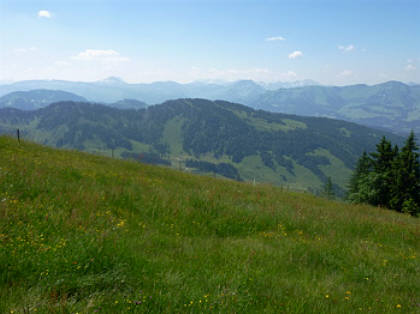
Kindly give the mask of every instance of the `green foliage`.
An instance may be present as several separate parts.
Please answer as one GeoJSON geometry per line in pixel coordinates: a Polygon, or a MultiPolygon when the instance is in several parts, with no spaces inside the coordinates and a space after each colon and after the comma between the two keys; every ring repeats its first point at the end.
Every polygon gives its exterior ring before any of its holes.
{"type": "MultiPolygon", "coordinates": [[[[158,155],[161,160],[171,161],[172,167],[191,159],[217,164],[222,163],[228,164],[239,170],[239,176],[230,171],[222,171],[232,177],[248,180],[258,177],[259,181],[277,184],[295,184],[300,187],[319,189],[328,176],[346,177],[362,151],[373,149],[379,136],[384,133],[350,123],[322,118],[299,117],[254,110],[248,107],[223,101],[210,101],[202,99],[180,99],[138,110],[120,110],[96,104],[64,102],[54,104],[38,111],[26,112],[9,109],[0,110],[0,132],[2,126],[10,128],[14,133],[17,126],[24,130],[24,137],[52,146],[107,153],[110,157],[112,148],[118,152],[118,156],[133,156],[143,153],[150,157],[158,155]],[[246,162],[252,156],[261,158],[262,164],[250,164],[246,162]],[[341,163],[334,170],[325,170],[333,163],[335,158],[341,163]],[[136,149],[140,146],[147,147],[147,151],[136,149]],[[322,150],[325,154],[316,154],[322,150]],[[343,134],[343,127],[348,131],[343,134]]],[[[340,180],[340,190],[344,189],[345,180],[340,180]]],[[[395,141],[399,141],[399,137],[388,135],[395,141]]]]}
{"type": "Polygon", "coordinates": [[[408,134],[412,128],[416,134],[420,134],[420,86],[411,86],[395,81],[392,81],[372,86],[362,85],[357,85],[338,87],[316,86],[310,86],[288,89],[281,89],[265,92],[252,102],[244,102],[256,108],[270,111],[309,116],[327,116],[354,122],[378,128],[391,130],[398,134],[408,134]]]}
{"type": "Polygon", "coordinates": [[[371,169],[372,164],[371,160],[366,152],[363,152],[362,156],[361,156],[357,162],[355,169],[350,179],[348,190],[348,194],[350,199],[355,200],[353,201],[361,202],[360,196],[356,196],[357,192],[358,194],[361,189],[361,185],[362,187],[361,181],[364,177],[368,175],[371,169]]]}
{"type": "MultiPolygon", "coordinates": [[[[393,81],[370,86],[361,84],[341,87],[333,86],[318,86],[314,81],[308,86],[293,88],[284,88],[285,84],[277,84],[268,90],[255,82],[248,80],[238,81],[226,84],[200,83],[181,84],[174,82],[158,82],[147,84],[128,84],[118,79],[112,78],[106,81],[88,83],[84,82],[48,81],[26,81],[0,86],[0,96],[9,92],[29,90],[35,87],[52,90],[65,90],[82,96],[93,101],[105,103],[114,102],[126,97],[133,99],[140,99],[149,104],[161,103],[170,99],[189,98],[221,99],[232,102],[238,102],[259,109],[275,112],[308,116],[325,116],[353,122],[382,129],[387,129],[399,134],[406,135],[412,128],[418,136],[420,132],[420,85],[410,86],[401,82],[393,81]]],[[[120,108],[141,108],[141,103],[124,100],[111,105],[120,108]]],[[[263,122],[261,126],[264,128],[270,125],[263,122]]],[[[66,98],[55,100],[72,100],[66,98]]],[[[279,124],[272,124],[274,128],[279,124]]]]}
{"type": "Polygon", "coordinates": [[[223,176],[236,180],[241,181],[241,179],[238,171],[235,167],[230,164],[226,163],[220,163],[216,164],[208,162],[191,160],[187,160],[185,164],[188,167],[195,168],[203,172],[209,172],[222,175],[223,176]]]}
{"type": "Polygon", "coordinates": [[[418,282],[420,248],[418,219],[363,205],[353,205],[314,197],[306,193],[291,192],[271,186],[256,185],[189,174],[165,168],[101,157],[73,151],[57,150],[23,141],[20,146],[15,139],[0,136],[0,313],[132,313],[346,313],[369,312],[376,313],[417,312],[418,282]]]}
{"type": "Polygon", "coordinates": [[[412,131],[407,139],[405,144],[393,165],[393,181],[391,193],[390,207],[399,211],[405,211],[415,215],[419,213],[420,199],[420,168],[419,155],[417,152],[419,148],[415,142],[414,134],[412,131]]]}
{"type": "Polygon", "coordinates": [[[16,91],[0,97],[0,108],[8,107],[11,108],[15,108],[23,110],[33,110],[45,107],[55,102],[64,101],[75,101],[86,102],[87,100],[83,97],[79,96],[75,94],[60,90],[33,89],[29,91],[16,91]]]}
{"type": "Polygon", "coordinates": [[[333,184],[331,178],[332,177],[328,177],[328,178],[323,187],[323,190],[321,191],[321,195],[329,199],[333,199],[335,198],[335,194],[333,184]]]}
{"type": "Polygon", "coordinates": [[[381,206],[390,208],[400,212],[407,212],[415,216],[419,213],[420,201],[420,166],[418,150],[413,132],[411,132],[401,152],[396,145],[393,149],[390,141],[383,137],[377,147],[377,152],[372,153],[370,158],[365,152],[359,160],[354,173],[350,181],[348,200],[355,202],[365,202],[377,206],[381,206]]]}
{"type": "Polygon", "coordinates": [[[172,164],[167,160],[163,159],[156,153],[146,153],[148,152],[141,153],[137,153],[123,152],[120,156],[126,159],[132,159],[145,163],[159,165],[164,165],[169,166],[172,164]]]}

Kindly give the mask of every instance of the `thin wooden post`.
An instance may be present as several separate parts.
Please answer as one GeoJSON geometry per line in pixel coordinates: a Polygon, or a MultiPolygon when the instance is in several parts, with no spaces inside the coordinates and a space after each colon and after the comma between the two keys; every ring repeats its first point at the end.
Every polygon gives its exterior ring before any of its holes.
{"type": "Polygon", "coordinates": [[[17,138],[20,145],[20,131],[21,130],[17,129],[17,138]]]}

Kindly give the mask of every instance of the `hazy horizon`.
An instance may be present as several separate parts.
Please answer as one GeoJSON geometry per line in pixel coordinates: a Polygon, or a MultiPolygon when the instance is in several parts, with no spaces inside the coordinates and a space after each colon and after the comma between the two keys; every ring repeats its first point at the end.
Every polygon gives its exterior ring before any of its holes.
{"type": "Polygon", "coordinates": [[[420,41],[416,40],[420,26],[420,2],[414,0],[388,1],[375,0],[369,1],[268,1],[168,0],[164,1],[66,0],[58,1],[0,0],[0,81],[14,81],[48,79],[88,82],[97,81],[112,76],[119,77],[129,83],[149,83],[159,81],[172,81],[183,83],[206,80],[221,80],[225,81],[248,80],[259,82],[291,82],[309,79],[324,85],[376,84],[392,80],[406,82],[420,83],[420,41]]]}
{"type": "MultiPolygon", "coordinates": [[[[122,81],[127,84],[147,84],[160,83],[171,82],[181,84],[208,83],[217,85],[230,84],[241,81],[246,81],[250,80],[259,85],[280,83],[289,84],[297,83],[307,81],[313,81],[315,86],[334,86],[341,87],[355,85],[366,85],[370,86],[382,84],[393,81],[398,82],[409,85],[413,84],[416,85],[420,85],[420,82],[409,81],[409,82],[394,80],[387,80],[376,82],[371,84],[360,82],[361,83],[341,84],[321,84],[321,83],[311,79],[294,80],[282,81],[278,80],[272,81],[261,81],[250,79],[237,79],[231,80],[213,79],[205,78],[188,81],[164,80],[148,81],[128,82],[120,77],[113,76],[92,80],[84,80],[82,79],[78,80],[54,79],[56,78],[45,79],[39,78],[41,79],[15,80],[17,81],[7,80],[0,80],[0,85],[4,85],[11,84],[28,81],[63,81],[75,83],[97,83],[105,81],[111,78],[114,78],[122,81]]],[[[304,86],[309,86],[312,84],[308,84],[304,86]]]]}

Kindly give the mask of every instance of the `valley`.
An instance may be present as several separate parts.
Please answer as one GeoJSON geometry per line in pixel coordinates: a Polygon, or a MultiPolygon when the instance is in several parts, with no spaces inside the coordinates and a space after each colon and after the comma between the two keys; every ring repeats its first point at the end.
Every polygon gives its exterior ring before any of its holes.
{"type": "Polygon", "coordinates": [[[35,111],[24,111],[13,109],[0,109],[0,128],[13,134],[18,126],[21,130],[24,138],[55,147],[76,149],[94,153],[160,164],[187,171],[225,176],[233,179],[279,185],[296,190],[304,190],[318,193],[329,176],[333,180],[337,195],[344,196],[350,175],[356,161],[363,151],[372,151],[380,138],[385,135],[394,142],[401,143],[402,138],[386,132],[371,129],[347,122],[325,118],[313,118],[260,111],[241,105],[223,101],[212,101],[201,99],[180,99],[138,110],[122,110],[98,104],[75,102],[60,102],[35,111]]]}

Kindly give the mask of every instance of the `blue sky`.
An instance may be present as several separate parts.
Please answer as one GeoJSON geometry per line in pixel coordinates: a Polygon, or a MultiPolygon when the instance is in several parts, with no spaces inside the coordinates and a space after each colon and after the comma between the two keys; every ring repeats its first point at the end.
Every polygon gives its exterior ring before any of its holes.
{"type": "Polygon", "coordinates": [[[172,80],[183,82],[205,79],[218,80],[252,79],[259,81],[288,81],[312,79],[324,84],[341,85],[359,83],[371,84],[391,80],[420,82],[420,0],[349,0],[322,1],[312,0],[303,1],[227,0],[196,0],[138,1],[60,0],[48,1],[0,0],[0,80],[49,79],[59,79],[85,81],[99,80],[109,76],[118,76],[129,82],[148,82],[160,80],[172,80]]]}

